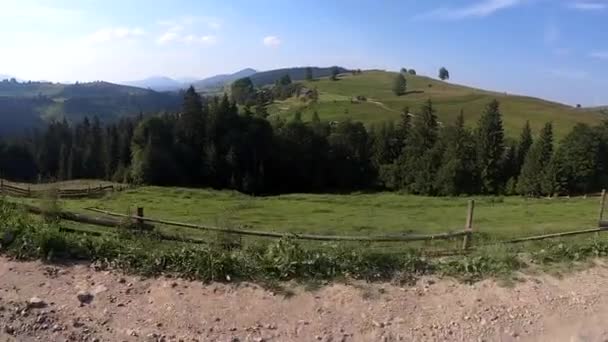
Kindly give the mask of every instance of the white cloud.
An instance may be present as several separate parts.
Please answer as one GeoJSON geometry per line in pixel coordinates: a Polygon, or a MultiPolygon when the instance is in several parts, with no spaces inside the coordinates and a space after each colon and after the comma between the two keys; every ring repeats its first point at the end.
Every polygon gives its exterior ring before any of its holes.
{"type": "Polygon", "coordinates": [[[569,4],[568,7],[574,9],[584,11],[594,11],[603,10],[608,8],[608,3],[594,1],[596,2],[588,1],[576,1],[576,2],[569,4]]]}
{"type": "Polygon", "coordinates": [[[177,20],[167,20],[159,21],[158,24],[162,26],[167,27],[164,33],[161,34],[157,40],[157,43],[162,45],[173,42],[192,44],[196,43],[210,45],[215,44],[218,40],[216,36],[211,34],[203,35],[194,34],[186,31],[192,31],[195,23],[199,22],[203,22],[210,28],[219,29],[220,26],[219,21],[203,21],[207,17],[184,17],[177,20]]]}
{"type": "Polygon", "coordinates": [[[282,42],[280,38],[276,36],[268,36],[264,38],[263,39],[263,43],[265,46],[272,47],[276,47],[282,44],[282,42]]]}
{"type": "Polygon", "coordinates": [[[160,44],[165,44],[176,40],[180,37],[179,36],[176,32],[167,31],[169,32],[166,32],[159,37],[157,41],[160,44]]]}
{"type": "Polygon", "coordinates": [[[93,43],[102,43],[111,41],[115,40],[132,39],[145,35],[145,31],[140,28],[116,27],[112,28],[103,28],[99,30],[88,36],[86,40],[93,43]]]}
{"type": "Polygon", "coordinates": [[[206,35],[200,36],[192,35],[188,35],[180,38],[181,41],[185,43],[194,43],[209,44],[213,44],[217,42],[217,37],[212,35],[206,35]]]}
{"type": "Polygon", "coordinates": [[[176,26],[169,27],[167,31],[162,34],[157,40],[157,43],[161,45],[173,42],[192,44],[196,43],[201,44],[211,45],[217,43],[217,37],[213,35],[207,35],[185,34],[183,33],[184,29],[181,25],[174,25],[176,26]]]}
{"type": "Polygon", "coordinates": [[[441,7],[426,13],[421,14],[415,17],[415,19],[433,19],[454,20],[470,18],[477,18],[486,17],[495,13],[496,12],[516,6],[524,2],[524,0],[482,0],[484,1],[479,1],[463,8],[441,7]]]}
{"type": "Polygon", "coordinates": [[[600,59],[608,59],[608,50],[604,51],[595,51],[589,54],[590,57],[600,59]]]}

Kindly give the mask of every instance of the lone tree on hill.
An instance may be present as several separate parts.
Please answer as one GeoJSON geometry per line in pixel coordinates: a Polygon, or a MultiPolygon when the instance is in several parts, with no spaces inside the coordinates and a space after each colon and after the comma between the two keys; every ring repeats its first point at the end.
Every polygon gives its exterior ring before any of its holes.
{"type": "Polygon", "coordinates": [[[443,81],[444,81],[450,78],[449,72],[445,67],[441,67],[439,70],[439,78],[443,81]]]}
{"type": "Polygon", "coordinates": [[[403,74],[399,73],[396,77],[394,82],[393,89],[394,94],[398,96],[405,94],[407,85],[407,82],[403,74]]]}
{"type": "Polygon", "coordinates": [[[400,72],[403,74],[405,74],[409,71],[405,68],[401,68],[400,72]]]}
{"type": "Polygon", "coordinates": [[[410,75],[415,75],[417,74],[415,69],[409,69],[408,72],[410,75]]]}

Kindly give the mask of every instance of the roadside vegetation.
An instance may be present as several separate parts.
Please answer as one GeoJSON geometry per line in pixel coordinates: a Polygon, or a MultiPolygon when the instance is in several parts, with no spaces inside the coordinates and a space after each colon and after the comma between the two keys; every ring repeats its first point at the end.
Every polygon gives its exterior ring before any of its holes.
{"type": "Polygon", "coordinates": [[[176,242],[170,243],[159,240],[155,232],[145,233],[119,228],[115,234],[102,234],[98,236],[84,233],[75,234],[64,231],[65,223],[50,219],[40,220],[33,218],[6,201],[0,201],[0,253],[21,260],[40,259],[51,262],[65,260],[75,261],[82,260],[93,262],[99,267],[120,269],[126,272],[150,276],[168,274],[204,281],[252,281],[266,283],[291,280],[304,281],[359,279],[378,281],[412,282],[421,275],[430,274],[453,277],[470,282],[492,277],[508,279],[518,272],[540,267],[544,269],[560,265],[586,262],[594,258],[608,256],[608,239],[601,235],[575,239],[530,243],[516,246],[496,245],[480,246],[468,254],[437,258],[428,257],[419,249],[404,249],[395,254],[361,245],[333,243],[325,244],[321,248],[286,239],[267,241],[262,240],[247,244],[224,243],[236,241],[233,237],[218,235],[209,244],[197,245],[176,242]]]}

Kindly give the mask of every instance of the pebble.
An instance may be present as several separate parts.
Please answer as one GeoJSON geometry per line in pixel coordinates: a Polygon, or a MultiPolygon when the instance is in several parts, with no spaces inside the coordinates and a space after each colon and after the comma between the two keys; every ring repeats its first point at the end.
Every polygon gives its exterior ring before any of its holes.
{"type": "Polygon", "coordinates": [[[93,300],[94,296],[90,293],[86,291],[80,291],[77,293],[77,297],[80,302],[88,304],[89,303],[93,300]]]}
{"type": "Polygon", "coordinates": [[[108,288],[106,286],[102,285],[98,285],[93,291],[93,292],[95,295],[108,291],[108,288]]]}
{"type": "Polygon", "coordinates": [[[41,299],[37,297],[33,297],[29,299],[28,303],[28,307],[36,309],[43,308],[46,306],[46,303],[41,299]]]}

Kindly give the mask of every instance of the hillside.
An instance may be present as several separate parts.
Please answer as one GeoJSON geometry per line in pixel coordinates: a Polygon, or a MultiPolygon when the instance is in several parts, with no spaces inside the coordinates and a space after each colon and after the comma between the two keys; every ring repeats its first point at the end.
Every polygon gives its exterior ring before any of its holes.
{"type": "Polygon", "coordinates": [[[74,84],[64,84],[44,82],[28,82],[22,83],[0,82],[0,134],[19,133],[25,129],[40,126],[46,121],[64,119],[78,121],[86,116],[90,117],[97,116],[104,121],[111,121],[123,116],[136,115],[140,113],[152,113],[166,110],[170,111],[178,109],[181,103],[181,96],[177,93],[163,93],[150,90],[104,82],[98,82],[74,84]]]}
{"type": "MultiPolygon", "coordinates": [[[[272,84],[277,80],[287,74],[294,81],[299,81],[304,80],[307,67],[296,67],[292,68],[285,68],[259,72],[249,76],[255,86],[260,86],[272,84]]],[[[323,68],[315,67],[311,67],[312,71],[313,77],[318,78],[330,76],[334,67],[327,67],[323,68]]],[[[349,71],[341,67],[336,67],[340,73],[345,73],[349,71]]]]}
{"type": "Polygon", "coordinates": [[[255,69],[247,68],[231,74],[222,74],[213,76],[193,83],[193,86],[198,90],[204,91],[205,90],[222,88],[223,86],[236,80],[240,78],[249,77],[257,72],[255,69]]]}
{"type": "Polygon", "coordinates": [[[391,90],[396,73],[381,71],[366,71],[359,75],[342,74],[337,82],[324,78],[309,82],[303,82],[306,87],[315,88],[319,91],[319,100],[316,104],[293,98],[272,104],[268,109],[272,116],[290,117],[297,109],[301,111],[305,120],[310,119],[313,112],[317,111],[322,119],[340,121],[348,118],[370,124],[391,120],[397,121],[404,107],[409,106],[411,112],[415,113],[421,104],[428,99],[432,99],[436,107],[439,120],[443,123],[453,122],[462,109],[468,126],[475,125],[486,104],[495,98],[500,101],[504,127],[509,136],[517,137],[526,120],[530,120],[533,130],[538,131],[546,122],[553,121],[555,133],[558,137],[566,134],[574,124],[581,122],[589,124],[599,123],[605,116],[597,110],[585,110],[536,98],[487,91],[445,82],[422,76],[407,75],[408,91],[406,95],[396,97],[391,90]],[[350,101],[357,96],[366,96],[368,101],[350,101]]]}

